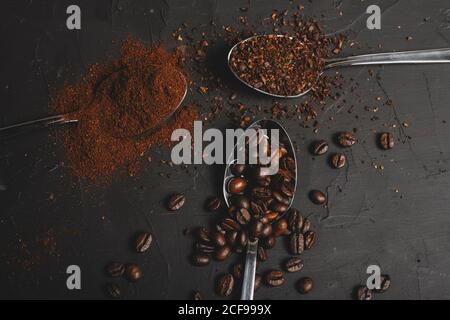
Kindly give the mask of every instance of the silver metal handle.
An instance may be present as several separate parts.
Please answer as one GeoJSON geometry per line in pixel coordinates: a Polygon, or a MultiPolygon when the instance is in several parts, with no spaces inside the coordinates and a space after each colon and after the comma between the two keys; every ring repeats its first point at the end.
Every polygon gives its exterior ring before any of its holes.
{"type": "Polygon", "coordinates": [[[450,63],[450,48],[444,48],[440,49],[424,50],[397,52],[387,53],[369,54],[332,59],[327,59],[326,62],[325,69],[336,67],[360,65],[390,64],[414,64],[437,63],[450,63]]]}
{"type": "Polygon", "coordinates": [[[39,119],[25,122],[12,125],[0,128],[0,134],[8,134],[17,130],[24,129],[34,128],[39,127],[47,127],[54,124],[62,124],[74,122],[77,122],[78,120],[72,118],[65,114],[63,115],[58,115],[39,119]]]}
{"type": "Polygon", "coordinates": [[[248,241],[247,248],[245,266],[242,289],[241,300],[253,300],[255,280],[256,266],[256,262],[258,243],[258,239],[253,239],[248,241]]]}

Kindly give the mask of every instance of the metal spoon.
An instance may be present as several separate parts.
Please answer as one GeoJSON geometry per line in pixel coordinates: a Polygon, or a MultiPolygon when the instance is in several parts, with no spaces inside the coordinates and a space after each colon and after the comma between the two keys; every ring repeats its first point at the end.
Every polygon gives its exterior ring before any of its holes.
{"type": "MultiPolygon", "coordinates": [[[[76,123],[79,121],[77,111],[68,113],[44,118],[20,123],[0,128],[0,137],[4,135],[8,135],[9,136],[23,132],[20,130],[34,129],[48,127],[56,125],[62,125],[70,123],[76,123]]],[[[174,115],[181,105],[185,98],[187,94],[187,89],[188,87],[186,79],[183,74],[183,78],[185,85],[184,92],[177,106],[172,110],[170,114],[158,123],[150,127],[146,130],[133,137],[134,138],[138,138],[145,135],[155,131],[163,125],[174,115]]]]}
{"type": "MultiPolygon", "coordinates": [[[[255,280],[256,264],[256,259],[258,244],[258,238],[249,239],[247,246],[245,265],[241,297],[242,300],[253,300],[255,280]]],[[[289,209],[293,202],[297,185],[297,161],[295,155],[295,151],[290,137],[284,127],[279,122],[272,120],[259,120],[250,125],[248,129],[279,129],[279,137],[280,141],[288,151],[288,154],[292,156],[295,162],[295,182],[293,196],[289,204],[289,209]]],[[[223,194],[225,202],[228,207],[231,205],[229,199],[231,195],[228,191],[227,185],[230,180],[234,176],[231,172],[231,166],[238,161],[234,158],[235,152],[232,153],[228,159],[226,168],[225,169],[223,185],[223,194]]],[[[278,219],[282,218],[285,215],[283,214],[278,217],[278,219]]],[[[238,147],[237,143],[234,150],[238,147]]]]}
{"type": "MultiPolygon", "coordinates": [[[[391,64],[416,64],[439,63],[450,63],[450,48],[444,48],[440,49],[423,50],[385,53],[369,54],[346,57],[342,58],[326,59],[323,71],[336,67],[342,67],[368,65],[391,64]]],[[[233,51],[240,45],[250,40],[260,37],[266,37],[269,35],[261,35],[248,38],[238,43],[232,47],[228,55],[228,64],[231,71],[242,83],[259,92],[273,97],[284,98],[298,98],[308,93],[312,89],[310,88],[296,95],[286,95],[288,96],[279,95],[264,91],[253,86],[241,79],[234,71],[231,67],[231,56],[233,51]]],[[[283,35],[277,35],[277,37],[287,37],[291,39],[294,37],[283,35]]]]}

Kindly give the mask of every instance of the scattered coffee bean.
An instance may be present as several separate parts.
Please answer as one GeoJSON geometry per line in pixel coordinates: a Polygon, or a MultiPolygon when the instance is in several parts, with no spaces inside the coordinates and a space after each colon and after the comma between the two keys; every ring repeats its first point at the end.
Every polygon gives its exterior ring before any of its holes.
{"type": "Polygon", "coordinates": [[[257,220],[258,221],[254,221],[251,227],[251,232],[253,236],[257,238],[261,237],[263,231],[264,225],[261,221],[257,220]]]}
{"type": "Polygon", "coordinates": [[[194,291],[193,294],[193,300],[197,301],[204,300],[202,293],[198,291],[194,291]]]}
{"type": "Polygon", "coordinates": [[[231,173],[236,176],[240,176],[243,175],[246,169],[246,165],[244,164],[235,164],[231,166],[231,173]]]}
{"type": "Polygon", "coordinates": [[[391,149],[393,148],[395,143],[393,134],[388,132],[383,132],[385,133],[381,133],[379,139],[379,144],[382,149],[387,150],[391,149]]]}
{"type": "Polygon", "coordinates": [[[121,294],[121,290],[119,286],[118,285],[113,283],[110,283],[106,285],[106,291],[110,297],[116,299],[120,298],[121,294]]]}
{"type": "Polygon", "coordinates": [[[278,237],[284,235],[286,235],[288,232],[288,224],[286,220],[287,219],[279,219],[275,224],[274,231],[274,235],[278,237]]]}
{"type": "Polygon", "coordinates": [[[318,205],[322,205],[326,204],[327,200],[326,195],[322,192],[318,190],[312,190],[309,194],[310,199],[314,204],[318,205]]]}
{"type": "Polygon", "coordinates": [[[226,243],[230,246],[233,247],[236,245],[239,233],[237,232],[239,231],[227,231],[225,234],[226,243]]]}
{"type": "Polygon", "coordinates": [[[196,233],[199,240],[204,243],[209,243],[211,242],[209,232],[205,227],[201,227],[199,228],[198,228],[196,233]]]}
{"type": "Polygon", "coordinates": [[[330,159],[331,166],[336,169],[343,168],[346,164],[346,157],[344,154],[340,153],[335,153],[337,154],[333,154],[330,159]]]}
{"type": "Polygon", "coordinates": [[[186,198],[185,197],[183,194],[174,194],[169,198],[168,205],[169,210],[174,211],[176,211],[182,208],[185,203],[186,198]]]}
{"type": "Polygon", "coordinates": [[[312,148],[313,154],[316,155],[323,155],[327,152],[329,148],[328,143],[326,140],[322,140],[315,142],[312,148]]]}
{"type": "Polygon", "coordinates": [[[284,273],[281,271],[277,270],[273,270],[269,272],[268,272],[265,277],[266,284],[272,287],[276,287],[281,286],[285,283],[284,273]]]}
{"type": "Polygon", "coordinates": [[[239,195],[233,195],[230,199],[231,204],[237,207],[237,208],[241,208],[250,209],[251,205],[250,206],[250,201],[245,196],[239,195]]]}
{"type": "Polygon", "coordinates": [[[298,257],[294,257],[287,260],[284,264],[284,268],[286,271],[291,273],[300,271],[303,267],[304,266],[303,261],[302,259],[298,257]]]}
{"type": "Polygon", "coordinates": [[[141,268],[137,265],[135,264],[128,264],[125,271],[126,276],[129,281],[134,282],[138,281],[142,276],[143,275],[142,272],[141,268]]]}
{"type": "Polygon", "coordinates": [[[265,223],[261,231],[261,236],[262,238],[266,238],[272,235],[273,231],[272,225],[269,223],[265,223]]]}
{"type": "Polygon", "coordinates": [[[251,216],[250,211],[244,208],[239,208],[236,212],[236,220],[242,225],[247,225],[251,220],[251,216]]]}
{"type": "Polygon", "coordinates": [[[211,240],[216,246],[221,247],[226,245],[226,242],[225,235],[217,231],[216,231],[211,234],[211,240]]]}
{"type": "Polygon", "coordinates": [[[107,274],[111,277],[119,277],[123,275],[125,271],[125,265],[119,262],[111,262],[111,263],[107,265],[106,270],[107,274]]]}
{"type": "Polygon", "coordinates": [[[233,291],[234,287],[234,279],[233,275],[229,274],[225,274],[219,278],[217,285],[217,294],[223,297],[227,297],[231,295],[233,291]]]}
{"type": "Polygon", "coordinates": [[[231,218],[226,218],[220,223],[220,227],[225,231],[236,231],[241,229],[241,228],[238,222],[231,218]]]}
{"type": "Polygon", "coordinates": [[[311,228],[311,221],[307,218],[305,218],[303,222],[303,226],[301,232],[304,234],[310,230],[311,228]]]}
{"type": "Polygon", "coordinates": [[[356,142],[357,140],[354,134],[350,132],[343,132],[339,134],[338,139],[339,145],[342,147],[349,147],[353,146],[356,142]]]}
{"type": "Polygon", "coordinates": [[[222,200],[220,198],[216,197],[211,197],[213,198],[208,199],[206,206],[207,210],[213,212],[217,211],[221,208],[222,204],[222,200]]]}
{"type": "Polygon", "coordinates": [[[380,289],[374,289],[374,292],[379,293],[383,293],[387,291],[390,288],[391,284],[390,276],[388,275],[381,275],[380,280],[380,289]]]}
{"type": "Polygon", "coordinates": [[[300,279],[297,284],[297,289],[300,293],[305,294],[309,293],[313,288],[313,281],[312,279],[308,277],[303,277],[305,278],[300,279]]]}
{"type": "Polygon", "coordinates": [[[305,251],[310,249],[315,245],[317,238],[316,233],[313,231],[309,231],[304,234],[305,251]]]}
{"type": "Polygon", "coordinates": [[[201,267],[201,266],[205,266],[209,264],[211,260],[208,254],[200,253],[194,253],[191,257],[191,261],[193,265],[201,267]]]}
{"type": "Polygon", "coordinates": [[[142,232],[144,233],[140,233],[136,238],[135,243],[135,250],[139,253],[143,253],[145,252],[151,247],[153,238],[151,234],[147,232],[142,232]]]}
{"type": "Polygon", "coordinates": [[[304,222],[304,218],[297,209],[292,208],[289,212],[288,215],[288,227],[290,231],[294,232],[298,231],[302,231],[303,226],[304,222]]]}
{"type": "Polygon", "coordinates": [[[197,242],[195,246],[196,251],[200,253],[209,254],[214,252],[215,250],[215,246],[211,243],[197,242]]]}
{"type": "Polygon", "coordinates": [[[229,192],[233,194],[239,194],[243,192],[244,192],[247,187],[247,182],[245,179],[238,177],[234,177],[236,178],[233,178],[229,181],[228,186],[229,192]]]}
{"type": "Polygon", "coordinates": [[[373,296],[373,295],[372,291],[365,286],[361,286],[357,289],[356,296],[357,300],[372,300],[373,296]]]}
{"type": "Polygon", "coordinates": [[[216,249],[215,254],[215,256],[214,256],[217,261],[224,261],[230,256],[231,252],[232,252],[230,247],[225,245],[226,246],[221,247],[216,249]]]}
{"type": "Polygon", "coordinates": [[[238,246],[242,247],[246,247],[248,242],[248,232],[245,230],[241,230],[239,233],[237,240],[238,246]]]}
{"type": "Polygon", "coordinates": [[[302,233],[299,232],[295,232],[290,235],[289,244],[289,250],[292,255],[299,255],[303,253],[304,249],[304,237],[302,233]]]}

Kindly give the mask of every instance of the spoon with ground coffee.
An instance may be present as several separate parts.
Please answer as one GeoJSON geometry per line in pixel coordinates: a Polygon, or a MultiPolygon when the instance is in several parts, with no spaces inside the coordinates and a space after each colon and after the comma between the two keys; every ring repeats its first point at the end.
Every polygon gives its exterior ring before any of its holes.
{"type": "Polygon", "coordinates": [[[223,181],[223,193],[225,201],[229,209],[230,219],[236,221],[232,224],[240,225],[241,233],[248,234],[246,257],[241,296],[241,300],[252,300],[255,286],[256,263],[258,252],[258,242],[267,247],[268,239],[277,235],[276,224],[290,208],[293,202],[297,185],[297,163],[292,142],[285,128],[279,123],[273,120],[259,120],[251,125],[239,139],[235,146],[233,153],[229,155],[223,181]],[[270,160],[270,165],[261,165],[261,150],[270,160]],[[251,152],[258,155],[255,162],[248,161],[251,152]],[[255,142],[255,144],[259,150],[253,149],[251,142],[255,142]],[[239,155],[247,154],[244,162],[239,155]],[[267,172],[266,168],[272,168],[274,172],[267,172]],[[274,137],[278,137],[278,143],[274,143],[274,137]]]}
{"type": "Polygon", "coordinates": [[[307,43],[297,38],[285,35],[259,35],[243,40],[232,47],[228,55],[228,65],[233,74],[244,84],[257,91],[273,97],[288,98],[297,98],[309,93],[325,70],[336,67],[388,64],[414,64],[437,63],[450,63],[450,48],[399,52],[370,54],[331,59],[326,58],[326,49],[314,43],[307,43]]]}

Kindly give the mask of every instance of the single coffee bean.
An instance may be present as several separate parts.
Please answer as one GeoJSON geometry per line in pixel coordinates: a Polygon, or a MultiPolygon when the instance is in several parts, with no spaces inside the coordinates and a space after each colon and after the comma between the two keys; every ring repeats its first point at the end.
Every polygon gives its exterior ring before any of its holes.
{"type": "Polygon", "coordinates": [[[113,283],[110,283],[106,285],[106,291],[110,297],[116,299],[120,298],[121,294],[121,290],[119,286],[118,285],[113,283]]]}
{"type": "Polygon", "coordinates": [[[241,228],[238,222],[231,218],[226,218],[220,223],[220,227],[225,231],[236,231],[241,229],[241,228]]]}
{"type": "Polygon", "coordinates": [[[201,266],[205,266],[209,264],[211,260],[209,256],[209,255],[202,253],[194,253],[191,257],[191,261],[193,265],[201,267],[201,266]]]}
{"type": "Polygon", "coordinates": [[[266,284],[272,287],[277,287],[283,285],[285,282],[284,273],[281,271],[277,270],[273,270],[269,272],[268,272],[265,277],[266,284]]]}
{"type": "Polygon", "coordinates": [[[320,140],[313,144],[312,150],[314,155],[323,155],[328,152],[329,147],[328,142],[325,140],[320,140]]]}
{"type": "Polygon", "coordinates": [[[315,245],[317,237],[316,238],[316,233],[313,231],[309,231],[304,234],[304,238],[305,250],[309,250],[310,249],[315,245]]]}
{"type": "Polygon", "coordinates": [[[194,291],[193,294],[193,300],[200,301],[200,300],[204,300],[202,293],[198,291],[194,291]]]}
{"type": "Polygon", "coordinates": [[[381,275],[380,280],[380,289],[374,289],[374,292],[379,293],[383,293],[387,291],[390,288],[391,284],[390,276],[388,275],[381,275]]]}
{"type": "Polygon", "coordinates": [[[278,212],[272,211],[268,211],[264,214],[264,218],[269,222],[272,222],[276,220],[279,216],[280,214],[278,212]]]}
{"type": "Polygon", "coordinates": [[[246,247],[248,242],[248,232],[245,230],[241,230],[239,233],[237,240],[238,246],[242,247],[246,247]]]}
{"type": "Polygon", "coordinates": [[[242,279],[244,272],[244,268],[242,264],[238,263],[233,266],[232,272],[235,279],[242,279]]]}
{"type": "Polygon", "coordinates": [[[213,197],[207,200],[206,206],[207,210],[213,212],[217,211],[221,208],[222,204],[222,202],[220,198],[216,197],[213,197]]]}
{"type": "Polygon", "coordinates": [[[271,235],[262,240],[262,245],[267,249],[272,249],[276,244],[276,238],[273,236],[271,235]]]}
{"type": "Polygon", "coordinates": [[[225,246],[226,242],[225,235],[217,231],[216,231],[211,234],[211,239],[214,244],[219,247],[225,246]]]}
{"type": "Polygon", "coordinates": [[[217,290],[216,290],[218,294],[219,295],[223,297],[227,297],[231,295],[233,291],[234,287],[234,283],[235,283],[233,275],[229,274],[225,274],[219,278],[217,285],[217,290]]]}
{"type": "Polygon", "coordinates": [[[246,169],[246,165],[244,164],[235,164],[233,165],[232,165],[230,169],[231,169],[231,173],[236,176],[240,176],[243,175],[246,169]]]}
{"type": "Polygon", "coordinates": [[[262,217],[265,213],[267,210],[267,206],[265,205],[263,201],[251,201],[250,206],[252,214],[257,217],[262,217]]]}
{"type": "Polygon", "coordinates": [[[373,295],[372,291],[365,286],[361,286],[357,289],[356,294],[357,301],[358,300],[372,300],[373,296],[373,295]]]}
{"type": "Polygon", "coordinates": [[[318,190],[312,190],[309,194],[310,199],[314,204],[319,205],[324,205],[327,201],[326,195],[322,192],[318,190]]]}
{"type": "Polygon", "coordinates": [[[153,238],[151,234],[147,232],[142,232],[144,233],[140,233],[136,238],[135,243],[135,250],[139,253],[143,253],[145,252],[151,247],[153,238]]]}
{"type": "Polygon", "coordinates": [[[125,271],[125,265],[119,262],[111,262],[111,263],[107,265],[106,270],[107,274],[111,277],[119,277],[123,275],[125,271]]]}
{"type": "Polygon", "coordinates": [[[142,276],[143,275],[142,272],[141,268],[137,265],[135,264],[128,264],[125,271],[126,276],[129,281],[134,282],[138,281],[142,276]]]}
{"type": "Polygon", "coordinates": [[[295,188],[293,184],[291,183],[289,183],[283,182],[280,187],[280,190],[286,197],[291,198],[292,198],[294,194],[294,190],[295,188]]]}
{"type": "Polygon", "coordinates": [[[255,276],[254,289],[255,291],[259,289],[261,286],[262,280],[262,276],[260,274],[256,273],[255,276]]]}
{"type": "Polygon", "coordinates": [[[301,231],[304,234],[310,230],[311,228],[311,222],[308,218],[304,218],[303,225],[301,231]]]}
{"type": "Polygon", "coordinates": [[[336,169],[343,168],[346,164],[346,157],[344,154],[340,153],[335,153],[337,154],[333,154],[330,159],[331,166],[336,169]]]}
{"type": "Polygon", "coordinates": [[[384,132],[385,133],[381,133],[379,139],[379,144],[382,149],[387,150],[391,149],[393,148],[395,143],[394,139],[394,135],[392,133],[384,132]]]}
{"type": "Polygon", "coordinates": [[[209,243],[211,242],[209,232],[205,227],[201,227],[197,229],[197,236],[198,240],[199,240],[204,243],[209,243]]]}
{"type": "Polygon", "coordinates": [[[263,231],[264,225],[260,220],[257,220],[253,222],[251,226],[251,232],[253,236],[257,238],[261,237],[263,231]]]}
{"type": "Polygon", "coordinates": [[[297,209],[292,208],[289,212],[287,222],[288,220],[288,227],[290,231],[294,232],[298,231],[302,231],[303,226],[304,222],[304,218],[297,209]]]}
{"type": "Polygon", "coordinates": [[[226,243],[230,246],[233,247],[236,245],[238,237],[238,231],[227,231],[225,234],[226,243]]]}
{"type": "Polygon", "coordinates": [[[228,184],[228,189],[230,193],[235,194],[239,194],[243,192],[244,192],[247,187],[247,182],[245,179],[237,177],[235,177],[230,180],[228,184]]]}
{"type": "Polygon", "coordinates": [[[214,256],[217,261],[224,261],[230,256],[231,252],[232,252],[230,247],[225,245],[216,249],[215,254],[215,256],[214,256]]]}
{"type": "Polygon", "coordinates": [[[292,233],[289,239],[289,250],[292,255],[300,255],[304,250],[304,238],[302,233],[298,232],[293,232],[295,233],[292,233]]]}
{"type": "Polygon", "coordinates": [[[263,176],[265,177],[260,177],[256,179],[256,183],[257,185],[262,187],[266,187],[266,188],[270,186],[271,181],[271,177],[269,176],[263,176]]]}
{"type": "Polygon", "coordinates": [[[271,207],[272,210],[277,212],[282,213],[286,212],[288,209],[288,205],[279,202],[275,202],[271,207]]]}
{"type": "Polygon", "coordinates": [[[300,271],[303,267],[304,266],[303,261],[301,258],[297,257],[295,257],[288,259],[284,264],[284,268],[286,271],[291,273],[300,271]]]}
{"type": "Polygon", "coordinates": [[[354,134],[350,132],[343,132],[339,134],[338,139],[338,143],[343,147],[349,147],[353,146],[356,142],[357,140],[354,134]]]}
{"type": "Polygon", "coordinates": [[[300,293],[305,294],[309,293],[313,288],[313,281],[312,279],[308,277],[303,277],[305,278],[300,279],[297,284],[297,288],[300,293]]]}
{"type": "Polygon", "coordinates": [[[262,238],[266,238],[272,235],[273,231],[272,225],[269,223],[265,223],[261,231],[261,236],[262,238]]]}
{"type": "Polygon", "coordinates": [[[289,205],[290,203],[290,199],[286,197],[283,196],[282,193],[276,191],[272,193],[273,197],[280,203],[284,204],[285,205],[289,205]]]}
{"type": "Polygon", "coordinates": [[[185,197],[183,194],[174,194],[169,198],[168,205],[169,210],[174,211],[176,211],[182,208],[185,203],[186,198],[185,197]]]}
{"type": "Polygon", "coordinates": [[[288,232],[288,223],[287,223],[286,219],[282,218],[283,219],[279,219],[275,224],[274,231],[274,235],[277,237],[284,235],[286,235],[288,232]]]}
{"type": "Polygon", "coordinates": [[[265,248],[261,246],[258,246],[257,251],[257,256],[258,260],[263,262],[267,260],[268,258],[267,252],[265,248]]]}
{"type": "Polygon", "coordinates": [[[211,243],[197,242],[195,245],[195,247],[196,251],[200,253],[204,253],[209,254],[214,252],[215,250],[215,246],[211,243]]]}
{"type": "Polygon", "coordinates": [[[247,225],[251,220],[251,215],[249,211],[247,209],[243,208],[239,208],[236,212],[236,220],[242,225],[247,225]]]}
{"type": "Polygon", "coordinates": [[[250,201],[245,196],[239,195],[233,195],[230,199],[231,204],[237,207],[237,208],[241,208],[250,209],[250,201]]]}
{"type": "Polygon", "coordinates": [[[281,157],[280,166],[281,168],[289,171],[294,174],[295,174],[296,170],[296,164],[295,159],[289,156],[287,156],[282,158],[281,157]]]}

